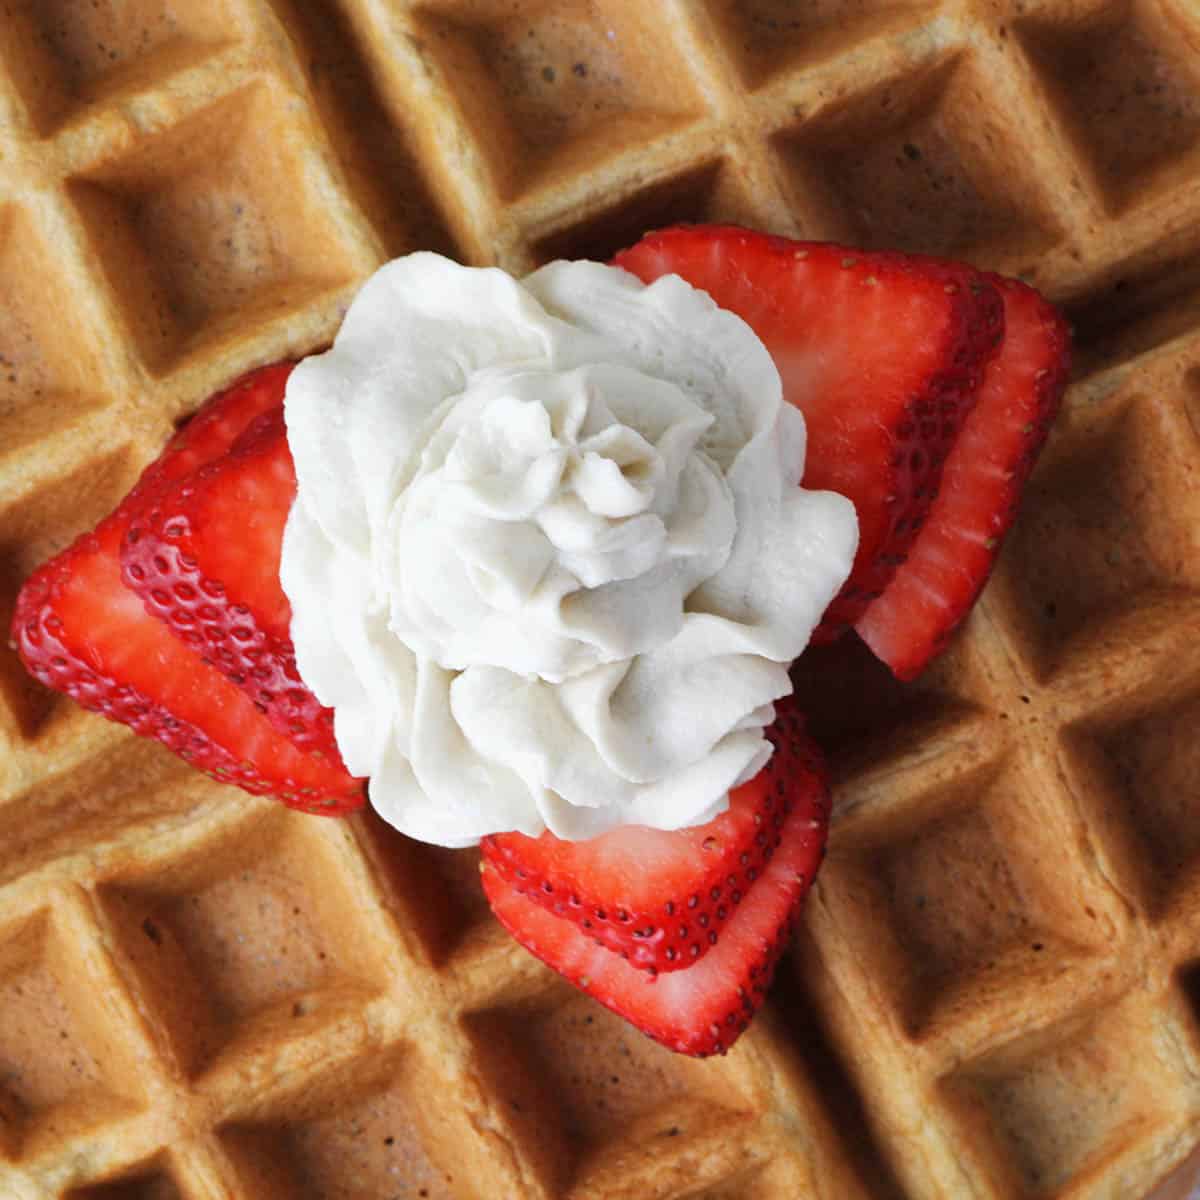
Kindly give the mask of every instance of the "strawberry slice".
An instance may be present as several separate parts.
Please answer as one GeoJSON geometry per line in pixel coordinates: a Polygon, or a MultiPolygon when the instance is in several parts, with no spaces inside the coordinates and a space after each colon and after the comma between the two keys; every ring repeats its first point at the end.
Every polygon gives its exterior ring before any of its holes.
{"type": "Polygon", "coordinates": [[[1070,333],[1063,319],[1036,291],[1014,280],[992,277],[1005,302],[1006,337],[998,357],[988,366],[978,401],[948,457],[938,495],[908,557],[881,596],[872,602],[856,626],[858,633],[900,679],[912,679],[938,651],[973,606],[992,569],[1003,538],[1013,523],[1022,491],[1056,415],[1070,372],[1070,333]]]}
{"type": "Polygon", "coordinates": [[[828,790],[824,773],[810,742],[808,754],[809,768],[796,779],[794,808],[784,824],[779,846],[708,954],[683,970],[651,975],[596,942],[574,922],[559,916],[512,886],[486,858],[482,865],[483,887],[496,916],[514,938],[546,964],[652,1038],[675,1051],[701,1057],[728,1051],[763,1001],[779,955],[786,944],[793,919],[819,865],[824,848],[829,812],[828,790]]]}
{"type": "Polygon", "coordinates": [[[859,521],[859,548],[851,574],[814,635],[814,641],[830,640],[856,621],[903,561],[937,491],[943,462],[976,395],[983,368],[1003,336],[1003,307],[995,288],[969,266],[929,258],[888,253],[865,253],[829,244],[798,242],[726,226],[695,226],[654,232],[613,260],[647,282],[674,272],[744,319],[765,344],[780,372],[786,398],[804,412],[809,426],[805,486],[837,491],[854,501],[859,521]]]}
{"type": "Polygon", "coordinates": [[[482,840],[482,854],[499,876],[536,903],[578,926],[586,935],[643,970],[669,972],[691,967],[708,952],[763,872],[779,844],[785,822],[794,805],[796,788],[804,789],[819,771],[791,700],[779,703],[777,721],[767,732],[775,748],[769,763],[755,778],[731,792],[729,810],[704,825],[674,832],[627,826],[580,843],[559,839],[548,831],[536,838],[516,833],[493,835],[482,840]]]}
{"type": "Polygon", "coordinates": [[[250,372],[210,399],[177,433],[158,458],[146,468],[137,484],[120,507],[131,511],[161,489],[223,455],[256,418],[282,404],[287,380],[295,366],[294,362],[284,362],[260,368],[250,372]]]}
{"type": "Polygon", "coordinates": [[[32,675],[86,707],[158,740],[221,782],[235,783],[252,792],[273,794],[304,811],[333,813],[362,805],[361,783],[349,776],[340,762],[307,754],[270,726],[251,699],[200,658],[165,625],[148,614],[139,598],[122,584],[119,555],[122,538],[136,515],[171,483],[224,453],[245,428],[277,401],[290,366],[259,371],[218,396],[172,440],[115,512],[32,575],[19,593],[12,629],[14,643],[32,675]]]}
{"type": "Polygon", "coordinates": [[[123,582],[141,597],[148,611],[249,695],[276,728],[303,750],[318,751],[337,761],[332,711],[321,706],[300,677],[290,636],[291,607],[278,579],[282,536],[296,490],[296,479],[280,403],[257,418],[225,455],[163,490],[131,522],[122,547],[123,582]]]}

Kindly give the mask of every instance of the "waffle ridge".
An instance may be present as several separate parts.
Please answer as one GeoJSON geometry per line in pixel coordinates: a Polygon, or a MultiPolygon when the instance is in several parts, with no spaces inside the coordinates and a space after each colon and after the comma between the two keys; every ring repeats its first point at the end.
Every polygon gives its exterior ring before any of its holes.
{"type": "Polygon", "coordinates": [[[7,630],[22,579],[111,510],[183,419],[241,372],[327,344],[357,286],[388,257],[422,247],[521,273],[557,255],[605,257],[649,228],[681,221],[731,221],[779,234],[966,257],[979,267],[1022,276],[1064,307],[1076,326],[1076,377],[992,582],[945,657],[913,685],[897,685],[859,644],[817,648],[794,669],[797,691],[833,767],[836,804],[828,857],[763,1013],[727,1058],[695,1063],[657,1048],[523,954],[490,919],[478,889],[477,854],[409,843],[369,814],[323,823],[219,785],[28,680],[10,646],[0,646],[0,1195],[27,1200],[354,1200],[359,1197],[761,1200],[1140,1196],[1187,1154],[1200,1127],[1200,396],[1200,19],[1192,0],[675,0],[651,6],[628,0],[98,0],[12,0],[0,21],[0,624],[7,630]]]}

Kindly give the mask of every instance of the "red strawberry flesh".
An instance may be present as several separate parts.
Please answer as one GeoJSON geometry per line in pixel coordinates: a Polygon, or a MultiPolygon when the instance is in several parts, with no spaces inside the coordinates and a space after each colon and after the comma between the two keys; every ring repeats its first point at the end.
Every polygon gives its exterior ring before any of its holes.
{"type": "Polygon", "coordinates": [[[993,278],[1005,301],[1007,331],[1003,346],[986,371],[978,400],[947,459],[939,492],[909,554],[882,595],[871,604],[856,625],[857,632],[900,679],[912,679],[941,648],[972,607],[991,572],[1003,538],[1015,518],[1019,498],[1057,412],[1070,370],[1070,337],[1063,319],[1032,289],[1016,281],[993,278]]]}
{"type": "Polygon", "coordinates": [[[87,707],[157,740],[223,782],[235,783],[252,792],[274,794],[297,807],[324,814],[362,805],[361,787],[337,762],[304,753],[263,719],[253,702],[146,611],[140,599],[122,584],[119,560],[120,544],[132,518],[169,484],[217,457],[271,404],[276,403],[290,367],[280,366],[258,371],[216,398],[176,436],[118,509],[97,527],[33,574],[18,596],[12,635],[26,666],[35,677],[87,707]]]}
{"type": "Polygon", "coordinates": [[[124,580],[152,613],[249,695],[279,730],[303,749],[338,758],[331,710],[322,707],[300,678],[289,633],[291,610],[278,578],[283,532],[297,488],[280,404],[257,418],[224,456],[165,489],[131,523],[122,550],[124,580]]]}
{"type": "Polygon", "coordinates": [[[786,398],[804,412],[809,430],[804,486],[841,492],[854,502],[859,519],[859,548],[850,578],[827,612],[813,640],[828,640],[852,624],[887,584],[907,552],[937,490],[943,462],[977,391],[982,369],[1003,333],[1002,303],[992,285],[966,265],[918,256],[861,252],[829,244],[796,242],[725,226],[695,226],[654,232],[613,260],[647,282],[674,272],[744,319],[764,343],[780,371],[786,398]]]}
{"type": "Polygon", "coordinates": [[[149,494],[186,476],[225,453],[254,420],[282,403],[287,381],[296,364],[285,362],[260,368],[249,373],[209,400],[180,430],[168,444],[159,458],[149,465],[121,507],[143,502],[149,494]]]}
{"type": "Polygon", "coordinates": [[[796,802],[783,828],[781,842],[751,891],[721,932],[716,945],[702,959],[685,969],[652,976],[588,937],[576,924],[557,915],[515,889],[485,860],[482,872],[484,890],[496,916],[520,944],[575,985],[670,1049],[698,1057],[726,1052],[744,1029],[762,1002],[800,902],[810,886],[823,854],[829,812],[827,787],[812,750],[813,768],[798,779],[796,802]]]}
{"type": "Polygon", "coordinates": [[[122,585],[117,559],[124,521],[111,518],[33,578],[21,594],[14,629],[19,651],[34,676],[84,706],[128,725],[140,734],[153,737],[215,777],[260,794],[278,794],[307,810],[323,812],[338,806],[355,784],[338,765],[306,755],[264,721],[249,698],[198,658],[162,624],[147,614],[139,598],[122,585]]]}
{"type": "Polygon", "coordinates": [[[732,792],[728,810],[703,826],[673,831],[627,826],[585,841],[569,842],[546,832],[536,839],[514,832],[483,838],[482,854],[499,875],[543,907],[572,922],[591,937],[644,970],[668,972],[687,968],[706,954],[760,876],[779,843],[784,822],[792,809],[794,784],[812,772],[811,754],[790,700],[777,705],[777,722],[767,731],[776,749],[766,767],[753,779],[732,792]]]}

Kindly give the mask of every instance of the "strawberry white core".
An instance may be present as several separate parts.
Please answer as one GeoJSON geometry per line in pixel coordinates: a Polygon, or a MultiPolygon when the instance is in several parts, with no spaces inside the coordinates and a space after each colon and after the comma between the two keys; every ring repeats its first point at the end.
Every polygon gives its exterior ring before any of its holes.
{"type": "Polygon", "coordinates": [[[293,609],[292,633],[300,673],[321,702],[334,709],[337,742],[350,771],[370,777],[370,799],[382,816],[410,836],[448,846],[469,845],[488,833],[510,831],[583,839],[625,824],[674,829],[709,821],[724,807],[729,789],[759,771],[771,751],[762,730],[773,718],[772,702],[790,691],[787,670],[850,571],[858,536],[853,506],[842,496],[800,488],[805,446],[804,418],[783,401],[779,375],[765,348],[745,323],[675,276],[645,286],[626,272],[592,263],[553,263],[521,281],[421,252],[384,266],[357,296],[331,351],[301,363],[289,380],[285,411],[299,488],[284,538],[280,577],[293,609]]]}

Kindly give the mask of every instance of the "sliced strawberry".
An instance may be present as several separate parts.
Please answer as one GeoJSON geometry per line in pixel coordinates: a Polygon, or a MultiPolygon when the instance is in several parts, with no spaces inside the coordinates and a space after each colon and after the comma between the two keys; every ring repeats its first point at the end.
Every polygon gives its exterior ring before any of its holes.
{"type": "Polygon", "coordinates": [[[278,579],[283,531],[297,488],[281,405],[256,418],[227,454],[163,490],[131,522],[122,547],[123,580],[174,633],[245,691],[276,728],[303,749],[338,758],[331,710],[322,707],[300,678],[290,637],[291,608],[278,579]]]}
{"type": "Polygon", "coordinates": [[[974,399],[983,368],[1003,335],[1003,307],[995,288],[968,266],[923,257],[856,251],[829,244],[797,242],[726,226],[695,226],[654,232],[613,260],[647,282],[674,272],[744,319],[765,344],[781,373],[786,398],[804,412],[809,426],[805,486],[838,491],[855,502],[861,539],[851,576],[828,610],[813,640],[829,640],[857,621],[872,598],[880,594],[905,556],[936,492],[945,458],[974,399]]]}
{"type": "Polygon", "coordinates": [[[536,838],[512,832],[483,838],[481,851],[498,875],[542,906],[578,926],[585,934],[643,970],[669,972],[688,968],[707,953],[755,883],[778,846],[784,824],[793,807],[797,788],[803,792],[820,771],[814,766],[812,743],[803,735],[801,722],[790,700],[777,705],[778,720],[767,732],[775,748],[770,762],[754,779],[731,792],[729,810],[704,825],[672,832],[630,826],[581,842],[564,841],[547,832],[536,838]]]}
{"type": "Polygon", "coordinates": [[[971,609],[989,575],[1003,539],[1014,520],[1021,492],[1048,434],[1066,386],[1070,369],[1070,335],[1063,318],[1034,290],[1014,280],[992,278],[1004,298],[1007,330],[1003,348],[987,369],[978,400],[945,464],[941,488],[909,555],[881,596],[869,606],[855,628],[871,648],[903,680],[917,675],[971,609]]]}
{"type": "Polygon", "coordinates": [[[146,612],[141,600],[122,584],[119,557],[121,541],[133,517],[172,481],[222,454],[255,418],[277,401],[290,366],[256,373],[217,397],[176,436],[115,513],[29,577],[18,597],[12,632],[19,653],[33,676],[84,706],[158,740],[222,782],[236,783],[252,792],[274,794],[295,807],[327,814],[361,806],[361,783],[349,776],[338,760],[307,754],[278,733],[255,708],[255,703],[146,612]]]}
{"type": "Polygon", "coordinates": [[[725,1053],[745,1028],[766,994],[779,953],[785,947],[792,921],[818,867],[823,851],[829,815],[828,793],[823,771],[814,768],[803,775],[792,812],[783,826],[780,844],[742,904],[723,928],[716,946],[699,961],[682,970],[650,975],[593,940],[577,924],[554,913],[513,887],[486,859],[481,870],[484,889],[496,917],[525,948],[588,994],[670,1049],[697,1056],[725,1053]]]}
{"type": "Polygon", "coordinates": [[[285,362],[257,369],[240,378],[228,388],[212,397],[179,431],[156,460],[147,467],[135,487],[120,507],[130,509],[144,502],[149,494],[187,475],[224,454],[255,419],[282,404],[287,380],[294,368],[295,363],[285,362]]]}

